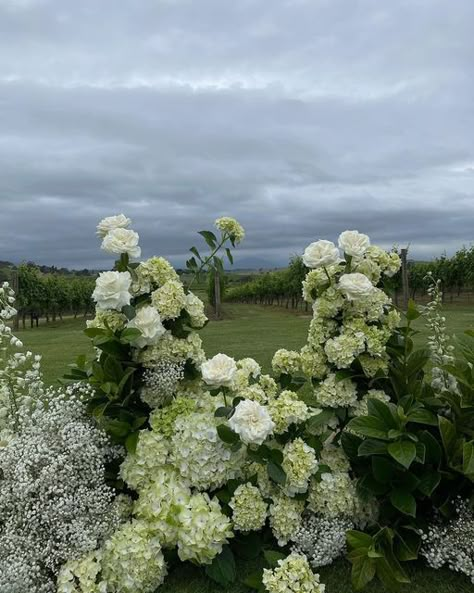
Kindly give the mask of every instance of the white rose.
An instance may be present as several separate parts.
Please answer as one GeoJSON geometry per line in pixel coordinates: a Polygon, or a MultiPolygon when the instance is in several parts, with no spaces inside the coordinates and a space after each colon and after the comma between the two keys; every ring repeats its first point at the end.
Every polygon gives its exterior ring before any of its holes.
{"type": "Polygon", "coordinates": [[[303,256],[303,261],[306,266],[313,269],[328,266],[337,263],[341,261],[339,251],[333,242],[325,240],[321,240],[311,243],[305,250],[303,256]]]}
{"type": "Polygon", "coordinates": [[[154,307],[147,305],[138,310],[135,317],[128,323],[128,327],[137,329],[141,332],[141,336],[134,341],[134,345],[135,345],[141,348],[145,346],[155,344],[166,331],[166,330],[162,324],[160,315],[154,307]]]}
{"type": "Polygon", "coordinates": [[[100,274],[96,281],[96,285],[92,297],[97,304],[97,308],[101,310],[113,309],[120,310],[125,305],[130,304],[131,295],[129,291],[132,279],[129,272],[108,271],[100,274]]]}
{"type": "Polygon", "coordinates": [[[141,253],[141,249],[138,245],[139,235],[134,231],[122,228],[116,228],[105,234],[101,248],[110,253],[121,254],[126,253],[131,257],[139,257],[141,253]]]}
{"type": "Polygon", "coordinates": [[[203,363],[201,367],[202,378],[206,384],[214,386],[230,386],[237,371],[237,366],[234,359],[224,354],[219,353],[211,359],[203,363]]]}
{"type": "Polygon", "coordinates": [[[108,232],[117,228],[126,228],[131,224],[131,220],[123,214],[119,214],[119,215],[107,217],[100,221],[97,227],[97,234],[101,237],[105,237],[108,232]]]}
{"type": "Polygon", "coordinates": [[[342,232],[339,238],[339,246],[344,252],[347,255],[355,257],[362,257],[370,245],[370,240],[368,236],[355,230],[350,231],[349,230],[342,232]]]}
{"type": "Polygon", "coordinates": [[[249,400],[242,400],[237,405],[234,413],[229,421],[229,425],[232,430],[239,435],[242,441],[246,444],[252,444],[261,445],[269,435],[273,433],[275,426],[267,409],[255,401],[249,400]]]}
{"type": "Polygon", "coordinates": [[[375,288],[369,279],[363,274],[357,273],[348,274],[342,275],[339,281],[339,288],[344,295],[350,300],[357,300],[362,299],[372,294],[375,288]]]}

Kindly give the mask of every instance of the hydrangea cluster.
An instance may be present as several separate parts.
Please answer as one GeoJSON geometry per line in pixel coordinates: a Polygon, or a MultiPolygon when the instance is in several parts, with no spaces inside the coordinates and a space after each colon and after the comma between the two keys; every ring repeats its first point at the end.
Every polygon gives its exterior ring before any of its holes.
{"type": "Polygon", "coordinates": [[[302,554],[306,555],[312,567],[315,568],[328,565],[346,553],[346,532],[354,527],[352,521],[346,517],[337,517],[331,518],[311,513],[303,515],[302,524],[297,532],[293,535],[293,544],[291,548],[293,553],[302,554]]]}
{"type": "Polygon", "coordinates": [[[145,377],[145,385],[141,394],[145,402],[154,407],[161,404],[183,379],[179,366],[183,367],[188,361],[198,368],[205,359],[200,339],[195,330],[204,326],[207,321],[202,301],[190,291],[186,291],[178,275],[169,262],[161,257],[153,257],[137,264],[129,264],[129,258],[139,257],[138,234],[128,228],[132,222],[122,214],[102,219],[97,228],[97,233],[103,239],[102,246],[106,251],[120,255],[120,271],[110,271],[99,274],[93,295],[96,305],[96,317],[87,325],[116,332],[128,328],[140,331],[132,343],[134,360],[151,370],[145,377]],[[185,336],[178,337],[171,332],[172,324],[180,322],[190,329],[185,336]]]}
{"type": "Polygon", "coordinates": [[[166,565],[163,556],[159,539],[150,528],[147,522],[138,520],[133,520],[121,526],[106,542],[102,550],[101,567],[101,577],[107,586],[107,590],[111,590],[118,593],[154,593],[162,583],[167,573],[166,565]]]}
{"type": "Polygon", "coordinates": [[[307,491],[311,476],[317,471],[318,467],[315,451],[300,438],[296,439],[287,443],[283,450],[283,457],[282,467],[286,474],[285,492],[290,496],[297,494],[301,494],[307,491]]]}
{"type": "Polygon", "coordinates": [[[242,470],[242,451],[234,452],[220,440],[217,431],[217,424],[219,420],[211,413],[205,411],[191,414],[183,417],[179,416],[174,423],[174,433],[171,438],[170,445],[170,455],[171,461],[183,477],[187,479],[194,487],[200,490],[214,489],[223,485],[230,479],[238,477],[242,470]]]}
{"type": "MultiPolygon", "coordinates": [[[[386,371],[388,358],[385,346],[393,330],[399,323],[399,314],[392,308],[390,298],[377,286],[383,276],[392,277],[400,267],[400,259],[396,253],[389,253],[371,244],[367,236],[356,231],[346,231],[340,235],[338,247],[329,241],[322,240],[311,244],[305,251],[303,261],[310,270],[303,283],[303,296],[306,301],[313,303],[313,318],[310,324],[307,343],[300,353],[299,370],[315,384],[315,398],[319,405],[325,408],[343,407],[358,410],[358,401],[365,397],[364,390],[349,378],[340,381],[335,374],[340,370],[350,369],[358,358],[368,380],[378,373],[386,371]]],[[[296,370],[296,352],[291,359],[295,363],[291,368],[293,374],[296,370]]],[[[290,369],[288,362],[285,368],[290,369]]]]}
{"type": "Polygon", "coordinates": [[[191,560],[200,564],[210,564],[215,557],[221,552],[223,547],[233,535],[230,519],[222,513],[220,505],[217,499],[212,499],[205,493],[200,493],[192,496],[179,515],[180,528],[178,538],[178,555],[182,561],[191,560]]]}
{"type": "Polygon", "coordinates": [[[275,425],[275,433],[279,434],[285,432],[291,424],[303,422],[309,418],[311,413],[308,407],[304,402],[300,400],[295,392],[288,390],[280,392],[279,396],[273,399],[269,402],[268,409],[271,417],[275,425]]]}
{"type": "Polygon", "coordinates": [[[216,219],[215,224],[216,228],[221,231],[221,233],[226,235],[230,237],[231,241],[235,244],[239,243],[243,240],[245,236],[245,232],[242,226],[234,219],[230,217],[223,217],[216,219]]]}
{"type": "Polygon", "coordinates": [[[26,590],[36,593],[48,593],[54,591],[54,581],[61,565],[96,548],[121,520],[113,503],[114,492],[105,484],[105,463],[116,455],[104,433],[94,426],[81,402],[57,392],[48,392],[43,400],[37,400],[34,406],[23,406],[18,410],[15,434],[8,444],[0,449],[0,465],[2,476],[2,487],[0,491],[0,589],[3,593],[21,593],[26,590]]]}
{"type": "Polygon", "coordinates": [[[326,517],[335,518],[341,516],[352,517],[355,513],[357,497],[354,483],[347,472],[326,472],[321,474],[320,480],[313,479],[310,486],[308,500],[308,508],[312,511],[326,517]]]}
{"type": "Polygon", "coordinates": [[[302,516],[305,506],[305,501],[289,497],[283,493],[273,495],[272,503],[269,508],[270,521],[270,525],[274,536],[277,540],[280,546],[285,546],[289,541],[293,539],[294,535],[301,526],[302,516]]]}
{"type": "Polygon", "coordinates": [[[256,531],[262,528],[266,522],[267,514],[267,504],[264,500],[258,488],[249,483],[245,483],[237,487],[229,504],[233,512],[232,517],[234,529],[244,532],[256,531]]]}
{"type": "Polygon", "coordinates": [[[451,570],[465,574],[474,585],[474,551],[473,547],[474,535],[474,513],[468,501],[458,498],[456,502],[456,514],[455,518],[447,522],[439,518],[425,530],[422,536],[421,554],[425,557],[429,565],[433,568],[438,569],[447,564],[451,570]]]}
{"type": "Polygon", "coordinates": [[[324,593],[325,589],[325,585],[320,583],[319,575],[313,573],[307,560],[306,556],[292,552],[287,558],[278,561],[278,566],[273,569],[264,569],[262,581],[268,593],[324,593]]]}

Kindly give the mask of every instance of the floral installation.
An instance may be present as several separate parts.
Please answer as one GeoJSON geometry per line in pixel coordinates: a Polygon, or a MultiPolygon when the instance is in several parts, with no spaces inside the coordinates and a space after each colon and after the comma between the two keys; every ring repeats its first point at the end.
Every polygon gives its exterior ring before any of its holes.
{"type": "Polygon", "coordinates": [[[224,268],[221,250],[233,261],[231,249],[243,240],[246,232],[236,220],[226,217],[215,220],[216,231],[200,231],[211,252],[204,256],[194,246],[183,277],[161,256],[138,262],[142,250],[130,219],[123,214],[103,219],[96,228],[104,250],[117,256],[114,269],[99,274],[93,295],[97,312],[85,331],[94,345],[94,355],[81,356],[66,375],[67,385],[57,390],[43,388],[39,359],[26,352],[7,324],[15,313],[13,293],[7,284],[0,291],[0,346],[3,353],[0,374],[0,468],[3,482],[0,494],[0,593],[24,593],[20,581],[35,593],[155,593],[177,561],[203,566],[206,574],[224,588],[238,578],[235,563],[244,548],[269,566],[243,581],[249,586],[268,593],[322,593],[325,589],[316,570],[345,554],[353,565],[353,586],[358,591],[377,574],[389,591],[408,579],[400,564],[422,554],[434,568],[445,564],[472,577],[472,561],[468,547],[471,513],[466,502],[455,503],[437,472],[438,468],[467,500],[474,480],[472,343],[462,342],[463,360],[458,360],[446,339],[438,286],[425,312],[432,332],[428,351],[414,349],[412,321],[421,315],[411,302],[405,327],[383,284],[400,269],[399,256],[372,245],[366,234],[345,230],[336,244],[326,240],[315,241],[304,250],[303,261],[308,270],[301,291],[313,310],[306,343],[300,351],[278,350],[272,360],[273,375],[264,374],[258,362],[248,357],[237,360],[223,353],[207,358],[198,332],[207,322],[203,303],[190,289],[195,278],[224,268]],[[433,383],[424,373],[430,358],[437,365],[433,383]],[[33,494],[28,508],[21,505],[29,488],[33,494]],[[457,512],[447,524],[441,513],[457,512]],[[45,468],[38,477],[32,469],[45,468]],[[450,542],[442,551],[440,541],[450,542]]]}

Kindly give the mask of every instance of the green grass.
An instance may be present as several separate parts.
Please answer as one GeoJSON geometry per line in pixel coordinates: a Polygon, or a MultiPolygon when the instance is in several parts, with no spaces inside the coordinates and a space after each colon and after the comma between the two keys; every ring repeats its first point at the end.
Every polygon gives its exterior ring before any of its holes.
{"type": "MultiPolygon", "coordinates": [[[[211,321],[201,333],[207,354],[211,356],[221,351],[237,358],[251,356],[261,363],[265,371],[269,371],[272,355],[279,348],[298,349],[304,344],[310,318],[308,314],[297,314],[278,308],[227,304],[225,308],[225,319],[219,322],[211,321]]],[[[69,320],[20,331],[19,336],[30,350],[43,355],[43,369],[46,382],[51,383],[65,372],[69,363],[74,361],[78,355],[91,349],[89,341],[82,333],[85,324],[83,319],[69,320]]],[[[474,593],[474,587],[467,578],[445,570],[434,571],[419,563],[416,568],[410,567],[411,584],[401,588],[400,593],[474,593]]],[[[237,584],[225,591],[205,578],[202,570],[186,564],[172,571],[159,593],[244,593],[249,590],[241,584],[237,584]]],[[[350,578],[350,567],[346,561],[341,561],[320,570],[322,581],[326,583],[328,593],[351,593],[350,578]]],[[[447,306],[445,312],[449,333],[458,334],[469,328],[474,328],[474,308],[447,306]]],[[[419,320],[416,325],[420,332],[415,340],[420,347],[425,343],[428,333],[419,320]]],[[[241,563],[239,567],[239,576],[244,576],[255,568],[251,563],[241,563]]],[[[376,581],[367,588],[367,593],[382,593],[382,587],[376,581]]]]}

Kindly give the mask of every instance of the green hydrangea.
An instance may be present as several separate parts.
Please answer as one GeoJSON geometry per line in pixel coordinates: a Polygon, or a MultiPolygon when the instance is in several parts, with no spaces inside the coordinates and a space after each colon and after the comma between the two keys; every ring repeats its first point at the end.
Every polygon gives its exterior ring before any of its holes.
{"type": "Polygon", "coordinates": [[[264,500],[258,488],[249,483],[245,483],[237,487],[229,504],[233,511],[232,517],[234,529],[244,532],[255,531],[259,530],[264,526],[267,516],[267,504],[264,500]]]}
{"type": "Polygon", "coordinates": [[[287,443],[283,450],[283,459],[282,466],[286,474],[287,478],[285,486],[285,492],[290,496],[297,494],[306,492],[308,487],[311,476],[318,470],[318,464],[314,449],[308,445],[300,438],[296,439],[287,443]]]}
{"type": "Polygon", "coordinates": [[[303,422],[309,418],[311,414],[306,404],[300,400],[295,392],[285,390],[276,398],[270,401],[268,405],[268,410],[275,425],[274,433],[279,434],[285,432],[292,423],[299,423],[303,422]]]}
{"type": "Polygon", "coordinates": [[[312,572],[306,556],[300,554],[292,553],[287,558],[278,561],[278,566],[273,569],[264,569],[263,574],[262,581],[268,593],[324,593],[325,589],[325,585],[320,583],[319,575],[312,572]]]}

